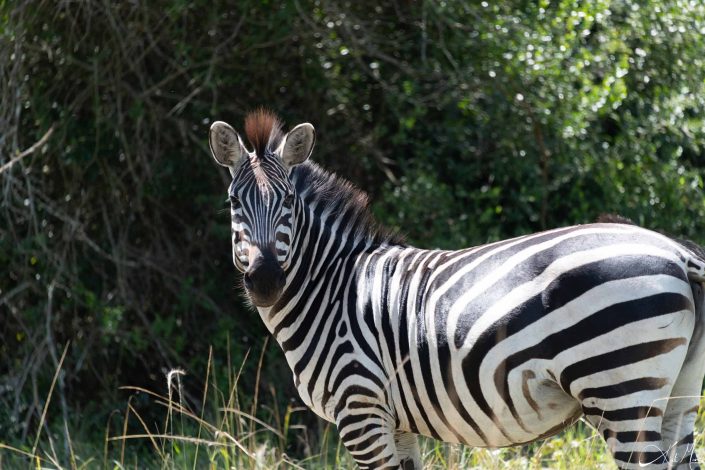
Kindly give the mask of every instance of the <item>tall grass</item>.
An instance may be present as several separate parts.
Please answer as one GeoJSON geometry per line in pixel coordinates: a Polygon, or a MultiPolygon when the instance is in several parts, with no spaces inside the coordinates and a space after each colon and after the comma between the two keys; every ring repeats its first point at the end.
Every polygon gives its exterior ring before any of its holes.
{"type": "MultiPolygon", "coordinates": [[[[44,418],[50,417],[52,386],[46,399],[41,422],[31,443],[0,443],[0,468],[108,469],[112,470],[154,468],[170,470],[221,469],[301,469],[354,468],[354,463],[339,441],[334,426],[326,425],[320,430],[310,430],[293,418],[303,409],[288,405],[283,413],[263,403],[277,403],[277,389],[260,390],[259,372],[262,368],[262,354],[259,358],[254,396],[241,397],[239,384],[245,362],[227,376],[227,385],[218,383],[211,350],[205,375],[204,387],[197,408],[183,397],[183,381],[188,380],[183,371],[176,369],[167,374],[164,391],[157,391],[131,386],[123,387],[130,395],[122,412],[110,414],[103,436],[76,436],[65,421],[61,430],[49,429],[44,418]],[[155,422],[142,415],[133,402],[139,397],[140,401],[148,400],[150,413],[157,409],[163,411],[163,421],[155,422]],[[286,452],[292,442],[305,450],[296,459],[286,452]],[[260,400],[261,393],[269,394],[268,400],[260,400]],[[257,416],[270,416],[266,422],[257,416]]],[[[449,470],[462,469],[590,469],[615,468],[604,442],[593,428],[582,420],[575,425],[554,437],[525,446],[499,449],[483,449],[447,444],[424,438],[420,439],[424,468],[449,470]]],[[[696,429],[703,430],[705,400],[701,400],[701,410],[696,429]]],[[[705,437],[701,431],[696,438],[696,449],[702,449],[705,437]]]]}

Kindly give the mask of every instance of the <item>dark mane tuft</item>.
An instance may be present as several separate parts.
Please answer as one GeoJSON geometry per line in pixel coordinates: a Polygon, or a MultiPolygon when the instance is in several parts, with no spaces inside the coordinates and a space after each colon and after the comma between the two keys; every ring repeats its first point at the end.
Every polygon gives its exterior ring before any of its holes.
{"type": "MultiPolygon", "coordinates": [[[[692,252],[701,259],[705,260],[705,248],[692,241],[692,240],[676,237],[661,231],[657,231],[677,242],[692,252]]],[[[607,213],[603,213],[596,220],[597,223],[619,223],[640,226],[628,218],[617,214],[607,213]]]]}
{"type": "Polygon", "coordinates": [[[272,112],[264,108],[260,108],[246,115],[245,122],[245,134],[250,143],[253,147],[258,158],[262,158],[266,152],[275,150],[282,138],[282,124],[278,117],[272,112]]]}
{"type": "Polygon", "coordinates": [[[631,225],[636,225],[632,220],[626,217],[622,216],[618,214],[608,213],[601,213],[596,220],[597,223],[617,223],[631,225]]]}
{"type": "Polygon", "coordinates": [[[354,231],[365,236],[369,236],[376,243],[389,243],[397,245],[406,245],[403,237],[395,231],[385,228],[375,220],[369,208],[369,199],[367,194],[348,181],[336,175],[323,169],[313,162],[308,161],[294,167],[292,171],[292,180],[296,187],[297,191],[308,204],[314,204],[318,206],[317,211],[335,213],[342,219],[347,220],[354,231]]]}

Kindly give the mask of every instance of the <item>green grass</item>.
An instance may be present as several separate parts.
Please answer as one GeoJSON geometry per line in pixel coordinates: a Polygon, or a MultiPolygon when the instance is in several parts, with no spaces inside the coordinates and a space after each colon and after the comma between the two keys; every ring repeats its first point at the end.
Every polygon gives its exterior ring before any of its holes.
{"type": "MultiPolygon", "coordinates": [[[[46,401],[43,424],[52,421],[52,426],[38,426],[39,431],[26,442],[0,443],[0,468],[105,469],[137,469],[150,468],[171,470],[220,469],[290,469],[355,468],[352,460],[340,443],[333,425],[320,423],[320,428],[312,430],[300,423],[301,408],[289,406],[282,412],[266,403],[279,403],[276,389],[261,391],[258,373],[254,396],[243,397],[238,393],[241,370],[228,375],[226,384],[218,384],[210,357],[199,408],[192,408],[181,395],[183,372],[176,370],[169,374],[164,393],[136,387],[123,387],[130,395],[122,411],[111,415],[101,436],[81,432],[78,423],[58,425],[51,418],[51,390],[46,401]],[[149,419],[139,413],[133,402],[139,399],[143,410],[145,399],[151,416],[162,416],[160,420],[149,419]],[[287,454],[293,443],[300,457],[296,459],[287,454]],[[261,394],[270,399],[265,403],[260,400],[261,394]]],[[[615,468],[604,442],[593,428],[582,420],[554,437],[528,445],[501,449],[483,449],[447,444],[424,438],[420,440],[425,468],[432,469],[603,469],[615,468]]],[[[696,438],[696,449],[702,449],[705,436],[701,431],[696,438]]],[[[705,421],[702,410],[696,428],[702,431],[705,421]]],[[[257,371],[261,370],[261,356],[257,371]]]]}

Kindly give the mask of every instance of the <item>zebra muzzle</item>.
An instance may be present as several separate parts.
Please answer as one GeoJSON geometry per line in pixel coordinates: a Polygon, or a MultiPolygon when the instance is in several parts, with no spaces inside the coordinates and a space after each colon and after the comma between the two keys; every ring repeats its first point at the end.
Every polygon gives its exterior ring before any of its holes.
{"type": "Polygon", "coordinates": [[[243,283],[246,290],[255,306],[262,307],[268,307],[274,304],[280,297],[284,286],[286,282],[286,276],[284,271],[279,264],[275,255],[265,252],[256,257],[250,264],[250,268],[243,274],[243,283]]]}

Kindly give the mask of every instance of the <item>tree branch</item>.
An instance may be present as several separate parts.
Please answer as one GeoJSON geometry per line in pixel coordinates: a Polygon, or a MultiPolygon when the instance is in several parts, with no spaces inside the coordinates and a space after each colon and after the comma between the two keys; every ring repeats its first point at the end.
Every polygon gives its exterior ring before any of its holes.
{"type": "Polygon", "coordinates": [[[39,148],[45,144],[53,132],[54,128],[53,124],[47,131],[41,138],[41,139],[9,161],[0,167],[0,174],[7,170],[20,160],[33,153],[39,148]]]}

